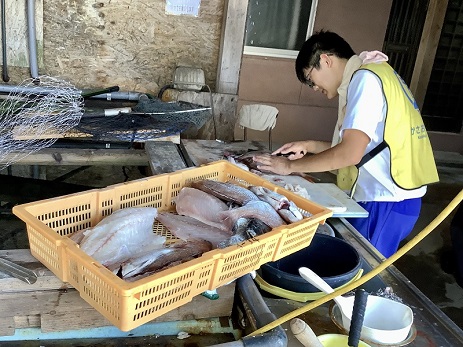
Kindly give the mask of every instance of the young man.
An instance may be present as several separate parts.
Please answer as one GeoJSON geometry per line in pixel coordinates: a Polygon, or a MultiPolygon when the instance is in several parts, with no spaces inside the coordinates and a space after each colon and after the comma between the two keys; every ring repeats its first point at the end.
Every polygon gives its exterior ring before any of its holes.
{"type": "Polygon", "coordinates": [[[296,75],[301,82],[322,93],[329,99],[339,96],[338,119],[334,133],[332,143],[310,140],[287,143],[270,155],[257,156],[253,159],[260,163],[259,169],[285,175],[295,172],[319,172],[337,170],[338,185],[347,192],[370,213],[368,218],[349,219],[350,223],[386,257],[396,252],[400,243],[412,230],[418,218],[421,207],[421,198],[426,192],[426,184],[439,181],[430,143],[417,105],[407,86],[392,68],[386,63],[387,57],[379,52],[364,52],[357,56],[347,42],[337,34],[327,31],[320,31],[309,38],[302,47],[296,60],[296,75]],[[285,154],[294,152],[286,158],[275,154],[285,154]]]}

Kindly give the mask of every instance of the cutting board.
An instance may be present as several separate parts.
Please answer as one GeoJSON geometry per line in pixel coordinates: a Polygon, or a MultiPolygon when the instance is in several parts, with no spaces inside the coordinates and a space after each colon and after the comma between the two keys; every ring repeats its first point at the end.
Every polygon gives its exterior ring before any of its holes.
{"type": "Polygon", "coordinates": [[[347,209],[342,212],[333,212],[333,217],[359,218],[364,218],[368,217],[369,213],[355,201],[352,199],[342,190],[335,184],[331,183],[316,183],[317,187],[323,190],[342,203],[347,209]]]}
{"type": "Polygon", "coordinates": [[[347,210],[346,206],[338,200],[332,196],[323,189],[318,187],[317,184],[310,182],[303,178],[299,176],[292,176],[270,175],[265,174],[262,177],[273,183],[282,187],[285,187],[286,184],[290,184],[294,186],[299,185],[307,191],[310,200],[335,212],[343,212],[347,210]]]}

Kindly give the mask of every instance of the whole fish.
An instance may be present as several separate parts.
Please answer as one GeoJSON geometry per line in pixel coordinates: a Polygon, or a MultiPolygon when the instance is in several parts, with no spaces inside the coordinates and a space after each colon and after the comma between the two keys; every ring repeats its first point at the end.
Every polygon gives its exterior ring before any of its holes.
{"type": "Polygon", "coordinates": [[[175,266],[201,256],[202,254],[211,250],[212,246],[210,242],[203,240],[193,240],[193,239],[186,242],[182,241],[176,243],[169,247],[166,247],[167,251],[161,254],[156,254],[153,261],[148,260],[146,255],[140,260],[133,259],[131,262],[127,262],[121,266],[118,272],[118,275],[126,273],[125,277],[122,275],[122,278],[131,282],[145,277],[170,267],[175,266]],[[136,263],[142,263],[143,267],[141,268],[137,267],[136,263]],[[132,270],[130,271],[124,271],[124,267],[132,270]]]}
{"type": "Polygon", "coordinates": [[[260,220],[271,228],[273,229],[286,223],[274,209],[266,202],[260,200],[256,201],[250,201],[244,206],[233,209],[226,211],[220,213],[220,217],[223,218],[223,221],[231,230],[239,218],[244,217],[251,218],[255,218],[260,220]]]}
{"type": "Polygon", "coordinates": [[[267,150],[256,150],[254,151],[249,151],[243,154],[239,155],[230,155],[226,156],[227,160],[239,166],[243,165],[247,167],[249,171],[256,171],[263,172],[256,167],[261,164],[255,161],[254,161],[253,157],[265,154],[271,154],[271,152],[267,150]]]}
{"type": "Polygon", "coordinates": [[[116,262],[126,258],[129,255],[140,250],[141,246],[146,244],[162,246],[165,241],[165,237],[153,233],[153,224],[157,214],[157,209],[152,207],[134,207],[117,210],[99,222],[95,227],[87,229],[84,233],[84,237],[80,243],[80,248],[86,253],[103,264],[116,262]]]}
{"type": "Polygon", "coordinates": [[[193,239],[201,239],[209,241],[212,245],[215,249],[219,243],[226,240],[232,236],[231,230],[227,231],[211,226],[191,217],[168,212],[158,212],[157,220],[163,224],[174,236],[182,240],[187,241],[193,239]]]}
{"type": "Polygon", "coordinates": [[[177,214],[181,215],[188,216],[196,219],[204,223],[226,231],[232,230],[225,226],[221,217],[220,218],[220,213],[228,210],[228,206],[220,199],[199,189],[188,187],[184,187],[180,191],[175,200],[177,214]]]}
{"type": "Polygon", "coordinates": [[[227,247],[231,245],[238,244],[245,241],[253,238],[259,235],[261,235],[271,230],[271,228],[260,220],[256,218],[252,218],[240,217],[235,223],[232,230],[234,235],[227,240],[219,243],[218,248],[223,248],[227,247]]]}
{"type": "Polygon", "coordinates": [[[223,182],[206,179],[198,181],[192,182],[191,186],[194,188],[199,189],[220,199],[228,202],[232,202],[237,204],[241,206],[246,204],[250,201],[258,201],[259,199],[253,192],[248,189],[233,183],[223,182]]]}
{"type": "Polygon", "coordinates": [[[287,223],[293,223],[299,221],[303,219],[302,213],[297,209],[297,206],[283,195],[275,192],[267,188],[260,186],[251,186],[247,188],[254,193],[262,200],[270,204],[287,223]]]}

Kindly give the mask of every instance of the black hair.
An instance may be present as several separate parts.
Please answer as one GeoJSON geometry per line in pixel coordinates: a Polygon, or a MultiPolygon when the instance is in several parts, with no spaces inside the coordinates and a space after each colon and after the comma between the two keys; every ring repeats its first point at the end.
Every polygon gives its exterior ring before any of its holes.
{"type": "Polygon", "coordinates": [[[331,54],[343,59],[350,59],[355,53],[349,44],[339,35],[333,32],[321,30],[312,35],[310,38],[305,41],[300,50],[296,59],[295,66],[296,73],[298,80],[306,84],[308,81],[304,73],[304,70],[312,67],[319,68],[320,66],[320,54],[331,54]]]}

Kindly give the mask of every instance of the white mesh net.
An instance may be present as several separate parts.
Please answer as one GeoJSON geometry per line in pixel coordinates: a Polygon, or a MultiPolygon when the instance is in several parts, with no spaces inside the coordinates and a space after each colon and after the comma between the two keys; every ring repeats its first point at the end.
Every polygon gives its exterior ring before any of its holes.
{"type": "Polygon", "coordinates": [[[26,80],[11,91],[5,100],[0,103],[0,170],[4,168],[34,152],[50,146],[67,131],[74,127],[79,123],[83,113],[84,100],[80,91],[66,81],[47,76],[40,76],[39,78],[26,80]]]}

